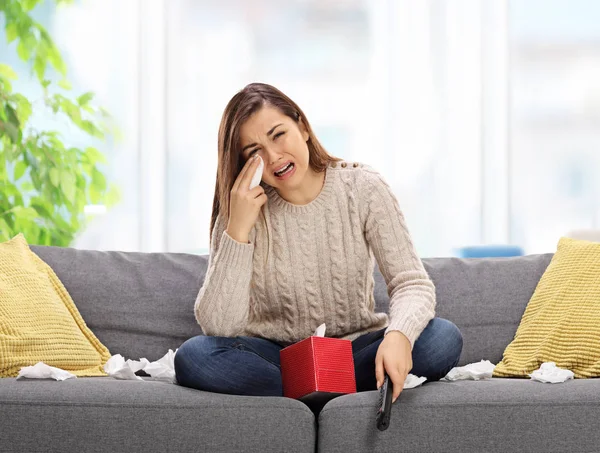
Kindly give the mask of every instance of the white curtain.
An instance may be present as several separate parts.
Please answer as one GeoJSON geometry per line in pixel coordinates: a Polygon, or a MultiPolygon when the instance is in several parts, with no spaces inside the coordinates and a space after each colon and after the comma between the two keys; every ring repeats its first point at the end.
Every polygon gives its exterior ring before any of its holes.
{"type": "MultiPolygon", "coordinates": [[[[449,256],[461,246],[496,243],[516,243],[529,252],[552,251],[564,225],[585,226],[584,217],[571,216],[571,222],[556,223],[546,236],[540,233],[549,229],[527,214],[544,195],[526,188],[531,198],[522,197],[525,186],[540,175],[530,175],[522,167],[540,156],[524,150],[536,150],[535,144],[523,145],[518,86],[523,81],[520,59],[509,59],[509,49],[519,55],[519,43],[511,45],[509,0],[364,0],[283,2],[272,0],[177,1],[157,0],[86,0],[56,13],[54,31],[61,35],[60,45],[75,69],[81,85],[100,92],[100,100],[122,119],[125,140],[109,148],[111,177],[121,185],[124,198],[122,205],[96,218],[76,242],[81,248],[208,253],[209,225],[217,162],[217,129],[223,109],[233,94],[251,81],[264,81],[280,88],[301,105],[327,149],[337,157],[369,163],[383,174],[395,191],[421,256],[449,256]],[[93,55],[84,49],[99,49],[93,55]]],[[[538,84],[548,80],[542,71],[534,80],[538,84]]]]}

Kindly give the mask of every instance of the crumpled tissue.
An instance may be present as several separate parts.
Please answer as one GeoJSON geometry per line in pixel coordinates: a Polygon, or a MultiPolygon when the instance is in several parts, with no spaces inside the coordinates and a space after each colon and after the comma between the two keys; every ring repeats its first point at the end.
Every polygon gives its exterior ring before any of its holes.
{"type": "MultiPolygon", "coordinates": [[[[495,365],[486,359],[481,361],[460,367],[453,368],[442,380],[447,380],[451,381],[472,379],[474,380],[487,379],[491,378],[495,365]]],[[[572,371],[556,367],[555,362],[544,362],[538,369],[529,374],[530,379],[545,383],[559,383],[575,377],[572,371]]]]}
{"type": "Polygon", "coordinates": [[[574,374],[571,370],[564,369],[557,367],[555,362],[543,362],[540,368],[534,371],[529,375],[531,379],[545,383],[559,383],[564,382],[569,379],[574,379],[574,374]]]}
{"type": "Polygon", "coordinates": [[[104,371],[110,376],[119,379],[139,380],[143,381],[145,380],[135,374],[136,371],[142,370],[151,376],[154,380],[158,380],[172,383],[176,383],[174,364],[174,358],[178,349],[173,352],[170,348],[166,355],[157,361],[149,362],[146,358],[142,358],[138,361],[128,359],[126,362],[120,354],[113,355],[104,366],[104,371]]]}
{"type": "MultiPolygon", "coordinates": [[[[166,355],[157,361],[149,362],[145,357],[138,361],[132,360],[125,361],[123,357],[119,354],[111,356],[104,366],[104,370],[108,375],[117,379],[145,380],[135,374],[136,371],[142,370],[151,376],[155,380],[163,381],[171,383],[176,383],[174,364],[174,358],[178,349],[173,352],[170,348],[166,355]]],[[[77,376],[65,370],[50,366],[42,362],[39,362],[33,366],[22,367],[16,379],[25,378],[46,379],[50,378],[60,381],[71,378],[76,378],[77,376]]]]}
{"type": "Polygon", "coordinates": [[[60,381],[72,378],[77,378],[77,376],[65,370],[59,369],[61,368],[52,367],[40,361],[32,366],[21,367],[16,379],[18,380],[23,378],[42,379],[53,379],[60,381]]]}
{"type": "MultiPolygon", "coordinates": [[[[416,387],[420,385],[428,379],[425,377],[419,377],[412,374],[408,374],[405,380],[404,384],[403,389],[408,389],[416,387]]],[[[326,329],[326,324],[324,323],[318,326],[313,335],[316,336],[324,337],[326,329]]]]}
{"type": "Polygon", "coordinates": [[[415,375],[411,374],[408,374],[405,380],[404,384],[403,389],[408,389],[416,387],[420,385],[428,379],[425,377],[419,377],[415,375]]]}
{"type": "Polygon", "coordinates": [[[480,360],[482,361],[473,363],[460,367],[456,367],[450,370],[444,378],[441,379],[451,381],[462,380],[478,380],[491,378],[495,365],[488,360],[480,360]]]}

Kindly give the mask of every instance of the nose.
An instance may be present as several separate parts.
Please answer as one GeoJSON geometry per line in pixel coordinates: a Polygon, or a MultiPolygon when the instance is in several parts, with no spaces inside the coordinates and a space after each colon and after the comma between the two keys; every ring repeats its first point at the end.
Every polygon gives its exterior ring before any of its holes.
{"type": "Polygon", "coordinates": [[[283,153],[279,151],[276,147],[270,146],[264,148],[265,152],[265,159],[269,166],[275,165],[278,161],[283,161],[284,159],[283,153]]]}

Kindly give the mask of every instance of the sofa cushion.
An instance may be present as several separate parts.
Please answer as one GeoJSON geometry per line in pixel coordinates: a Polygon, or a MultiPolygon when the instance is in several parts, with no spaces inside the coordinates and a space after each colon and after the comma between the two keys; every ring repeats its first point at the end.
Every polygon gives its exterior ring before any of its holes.
{"type": "Polygon", "coordinates": [[[553,254],[537,254],[520,257],[488,258],[477,259],[439,258],[427,260],[425,266],[435,285],[438,305],[436,311],[437,316],[448,319],[455,323],[463,335],[463,349],[458,366],[483,360],[488,360],[495,364],[501,360],[503,351],[513,338],[525,308],[553,254]]]}
{"type": "MultiPolygon", "coordinates": [[[[501,360],[504,349],[512,340],[526,306],[548,264],[553,254],[540,254],[520,257],[494,258],[424,258],[423,263],[436,288],[436,316],[450,320],[457,325],[463,335],[463,349],[458,366],[489,359],[494,365],[501,360]]],[[[389,300],[384,279],[376,265],[375,270],[375,295],[377,311],[387,311],[389,300]]]]}
{"type": "Polygon", "coordinates": [[[193,314],[194,301],[203,281],[207,265],[206,257],[191,254],[169,253],[152,253],[84,250],[47,246],[31,246],[32,250],[52,267],[67,289],[86,323],[102,343],[108,347],[112,354],[121,354],[127,359],[138,359],[144,357],[151,361],[158,360],[167,353],[168,349],[176,350],[186,339],[203,333],[193,314]]]}
{"type": "Polygon", "coordinates": [[[158,381],[117,380],[110,377],[68,379],[64,381],[0,379],[0,428],[1,436],[0,451],[22,452],[47,451],[66,453],[75,452],[110,452],[115,451],[152,453],[205,451],[218,452],[314,452],[316,437],[314,414],[302,402],[282,397],[257,397],[235,396],[204,392],[158,381]]]}
{"type": "Polygon", "coordinates": [[[0,377],[16,377],[21,367],[34,365],[41,360],[49,365],[67,370],[78,376],[106,376],[103,366],[110,357],[110,352],[86,325],[73,301],[52,268],[31,251],[23,234],[19,234],[10,240],[0,244],[0,377]]]}
{"type": "Polygon", "coordinates": [[[494,368],[494,377],[525,377],[538,368],[544,362],[555,362],[558,367],[571,370],[577,378],[600,377],[600,243],[572,239],[564,237],[559,240],[557,251],[537,287],[524,313],[514,339],[506,348],[502,361],[494,368]]]}
{"type": "Polygon", "coordinates": [[[595,428],[600,414],[600,380],[572,380],[559,384],[545,384],[527,379],[491,379],[480,381],[431,382],[417,388],[403,390],[393,407],[389,429],[382,432],[376,429],[376,408],[378,393],[374,391],[342,396],[330,401],[320,413],[318,451],[346,453],[373,451],[450,452],[538,452],[597,451],[600,444],[600,430],[595,428]]]}

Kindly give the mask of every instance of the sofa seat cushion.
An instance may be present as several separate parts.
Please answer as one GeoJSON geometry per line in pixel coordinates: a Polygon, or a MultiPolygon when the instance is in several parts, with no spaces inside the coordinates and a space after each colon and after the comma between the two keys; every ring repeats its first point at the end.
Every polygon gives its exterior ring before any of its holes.
{"type": "Polygon", "coordinates": [[[86,377],[62,381],[6,378],[0,380],[0,414],[2,437],[0,451],[97,452],[121,451],[150,453],[206,451],[217,452],[279,452],[283,451],[314,452],[316,437],[315,416],[306,405],[298,401],[281,397],[249,397],[209,393],[145,378],[146,382],[131,380],[117,380],[110,377],[86,377]]]}
{"type": "Polygon", "coordinates": [[[385,431],[377,431],[375,418],[378,392],[374,391],[342,396],[330,401],[319,414],[319,451],[346,453],[372,451],[452,452],[457,451],[505,452],[512,451],[542,452],[597,451],[600,444],[600,431],[596,427],[600,414],[600,379],[571,380],[558,384],[546,384],[526,379],[495,378],[481,381],[429,382],[418,388],[404,390],[393,406],[390,427],[385,431]]]}

